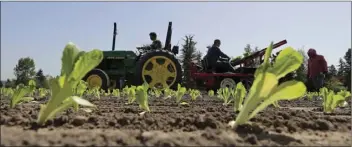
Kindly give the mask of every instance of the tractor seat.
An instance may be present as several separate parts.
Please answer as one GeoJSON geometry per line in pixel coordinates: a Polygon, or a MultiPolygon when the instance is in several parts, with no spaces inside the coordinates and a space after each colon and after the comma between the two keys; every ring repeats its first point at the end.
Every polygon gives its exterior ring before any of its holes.
{"type": "Polygon", "coordinates": [[[205,57],[202,61],[201,59],[202,68],[204,72],[211,73],[212,71],[209,67],[208,63],[206,58],[205,57]]]}

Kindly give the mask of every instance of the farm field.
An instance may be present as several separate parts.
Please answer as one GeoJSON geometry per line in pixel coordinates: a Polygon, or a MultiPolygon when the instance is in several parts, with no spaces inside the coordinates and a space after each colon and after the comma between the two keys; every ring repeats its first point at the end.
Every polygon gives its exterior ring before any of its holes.
{"type": "Polygon", "coordinates": [[[1,146],[21,146],[25,145],[52,146],[111,146],[115,145],[148,146],[230,146],[251,145],[270,146],[295,145],[350,146],[352,141],[351,136],[351,100],[348,107],[342,108],[337,108],[333,114],[324,114],[322,110],[322,100],[308,100],[304,98],[290,101],[279,101],[280,109],[270,106],[250,120],[251,124],[240,125],[235,129],[228,127],[228,122],[236,118],[232,103],[224,107],[222,100],[215,97],[210,97],[205,93],[193,102],[188,95],[184,96],[185,101],[189,102],[189,105],[179,105],[173,98],[168,99],[152,97],[149,98],[149,107],[151,111],[142,115],[138,114],[142,112],[137,103],[124,104],[129,100],[125,97],[101,97],[101,99],[93,99],[89,100],[99,108],[90,112],[80,109],[77,113],[70,109],[50,120],[43,127],[38,127],[35,122],[39,112],[39,103],[43,103],[44,99],[16,105],[14,109],[9,107],[9,98],[1,97],[1,146]]]}

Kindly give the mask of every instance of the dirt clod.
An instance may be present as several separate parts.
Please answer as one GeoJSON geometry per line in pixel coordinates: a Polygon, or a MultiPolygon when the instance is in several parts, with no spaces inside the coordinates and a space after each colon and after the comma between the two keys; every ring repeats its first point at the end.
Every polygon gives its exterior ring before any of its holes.
{"type": "Polygon", "coordinates": [[[78,116],[74,117],[74,118],[71,123],[76,126],[80,126],[84,124],[87,120],[87,117],[83,116],[78,116]]]}

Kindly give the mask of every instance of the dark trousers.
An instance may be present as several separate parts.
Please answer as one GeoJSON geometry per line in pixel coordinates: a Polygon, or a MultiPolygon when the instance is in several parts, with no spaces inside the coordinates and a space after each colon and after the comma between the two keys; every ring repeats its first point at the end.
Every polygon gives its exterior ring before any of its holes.
{"type": "Polygon", "coordinates": [[[307,84],[308,91],[315,92],[319,92],[319,89],[323,87],[324,85],[324,75],[317,75],[308,79],[307,84]]]}
{"type": "Polygon", "coordinates": [[[223,62],[221,61],[219,62],[220,61],[216,62],[217,63],[213,64],[213,67],[217,73],[222,73],[231,72],[235,72],[233,68],[229,63],[230,62],[223,62]]]}

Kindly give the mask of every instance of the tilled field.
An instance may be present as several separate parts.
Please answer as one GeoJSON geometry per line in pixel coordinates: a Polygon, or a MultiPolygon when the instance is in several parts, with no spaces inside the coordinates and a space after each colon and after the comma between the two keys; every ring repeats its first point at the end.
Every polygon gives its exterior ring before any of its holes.
{"type": "Polygon", "coordinates": [[[148,146],[230,146],[259,145],[264,146],[299,145],[330,146],[334,145],[345,146],[351,146],[351,107],[336,110],[335,114],[326,114],[322,113],[322,101],[310,101],[302,99],[294,101],[280,101],[281,108],[276,108],[270,107],[263,111],[251,120],[250,124],[240,126],[236,129],[232,129],[227,126],[228,122],[235,119],[236,114],[233,110],[232,105],[227,106],[223,106],[220,100],[204,96],[192,102],[189,99],[190,105],[180,105],[176,104],[174,99],[151,98],[149,104],[152,112],[142,116],[138,115],[141,111],[137,104],[126,105],[127,99],[112,97],[104,97],[99,100],[90,100],[99,107],[92,112],[88,112],[81,110],[77,112],[69,110],[56,117],[53,121],[49,121],[44,127],[38,127],[35,122],[39,108],[39,102],[33,102],[21,104],[12,109],[9,108],[9,100],[2,98],[1,103],[1,146],[21,146],[25,145],[46,146],[117,146],[115,145],[148,146]]]}

